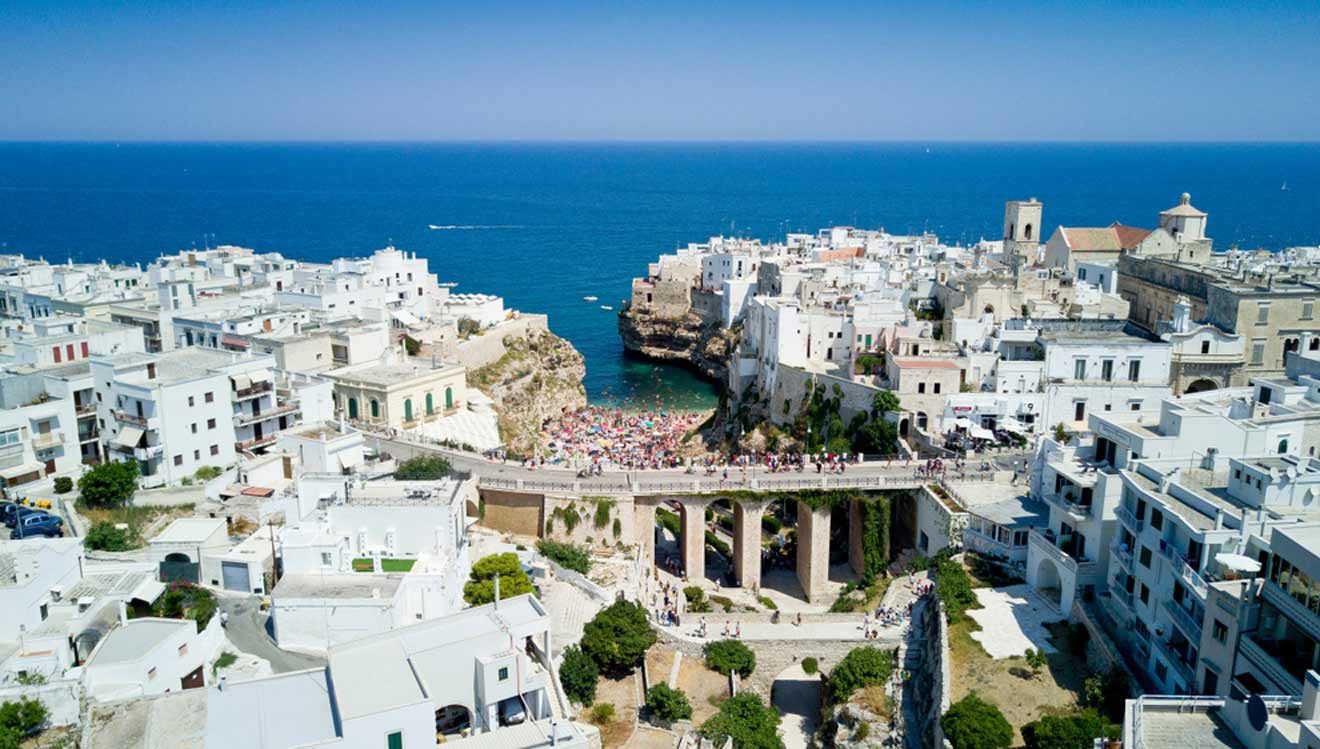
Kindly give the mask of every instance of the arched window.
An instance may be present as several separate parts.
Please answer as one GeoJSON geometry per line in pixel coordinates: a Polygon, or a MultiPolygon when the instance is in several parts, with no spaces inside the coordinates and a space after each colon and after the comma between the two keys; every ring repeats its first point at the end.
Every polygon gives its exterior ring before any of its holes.
{"type": "Polygon", "coordinates": [[[350,397],[348,400],[348,417],[351,419],[358,419],[358,403],[356,397],[350,397]]]}
{"type": "Polygon", "coordinates": [[[377,399],[371,399],[370,404],[370,410],[372,419],[379,418],[379,405],[377,399]]]}
{"type": "Polygon", "coordinates": [[[1279,441],[1277,452],[1280,454],[1283,454],[1287,452],[1288,448],[1288,441],[1286,438],[1279,441]]]}
{"type": "Polygon", "coordinates": [[[404,400],[404,411],[405,421],[413,421],[412,405],[411,398],[404,400]]]}
{"type": "Polygon", "coordinates": [[[454,408],[453,399],[453,394],[452,387],[446,387],[445,394],[445,407],[447,410],[454,408]]]}
{"type": "Polygon", "coordinates": [[[434,413],[433,402],[433,398],[432,394],[428,392],[425,397],[425,402],[426,414],[430,415],[434,413]]]}
{"type": "Polygon", "coordinates": [[[1024,226],[1024,236],[1026,240],[1031,240],[1033,235],[1033,225],[1029,223],[1024,226]]]}
{"type": "Polygon", "coordinates": [[[1313,337],[1310,341],[1308,348],[1312,351],[1320,350],[1320,337],[1313,337]]]}

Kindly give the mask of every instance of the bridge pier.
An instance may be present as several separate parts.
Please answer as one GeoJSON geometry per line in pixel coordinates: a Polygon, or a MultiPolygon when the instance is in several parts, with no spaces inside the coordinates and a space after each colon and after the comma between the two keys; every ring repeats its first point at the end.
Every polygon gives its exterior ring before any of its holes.
{"type": "Polygon", "coordinates": [[[862,500],[850,500],[848,517],[849,529],[848,541],[849,547],[849,565],[853,572],[859,575],[865,574],[864,533],[863,528],[865,507],[862,500]]]}
{"type": "Polygon", "coordinates": [[[831,510],[828,506],[813,508],[799,500],[797,512],[797,576],[807,602],[820,603],[827,596],[829,567],[829,550],[831,510]]]}
{"type": "Polygon", "coordinates": [[[705,510],[711,500],[686,498],[681,503],[681,531],[680,548],[685,577],[689,580],[699,582],[705,578],[705,510]]]}
{"type": "Polygon", "coordinates": [[[762,535],[761,521],[769,502],[761,501],[734,502],[734,514],[733,551],[735,574],[739,586],[751,589],[760,587],[762,569],[761,565],[762,535]]]}
{"type": "Polygon", "coordinates": [[[655,566],[655,541],[658,530],[656,523],[656,510],[659,503],[653,498],[634,497],[634,532],[645,567],[648,572],[655,566]]]}

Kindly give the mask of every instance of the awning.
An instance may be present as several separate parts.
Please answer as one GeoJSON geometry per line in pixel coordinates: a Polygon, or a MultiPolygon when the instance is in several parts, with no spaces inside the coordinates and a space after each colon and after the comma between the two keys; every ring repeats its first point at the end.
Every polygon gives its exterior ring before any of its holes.
{"type": "Polygon", "coordinates": [[[955,426],[962,429],[967,429],[971,428],[971,421],[967,418],[956,418],[954,422],[955,426]]]}
{"type": "Polygon", "coordinates": [[[257,384],[271,381],[271,374],[268,370],[262,369],[251,371],[246,373],[253,384],[257,384]]]}
{"type": "Polygon", "coordinates": [[[269,497],[273,495],[275,491],[271,488],[265,487],[249,487],[242,490],[242,494],[246,496],[259,497],[269,497]]]}
{"type": "Polygon", "coordinates": [[[250,342],[240,339],[226,336],[222,338],[222,344],[230,346],[246,347],[250,346],[250,342]]]}
{"type": "Polygon", "coordinates": [[[391,312],[393,317],[404,326],[410,326],[418,324],[420,321],[417,317],[407,310],[399,310],[391,312]]]}
{"type": "Polygon", "coordinates": [[[971,438],[978,439],[991,440],[995,439],[993,432],[982,427],[974,426],[970,432],[971,438]]]}
{"type": "Polygon", "coordinates": [[[35,472],[40,472],[44,467],[44,463],[33,461],[1,469],[0,470],[0,478],[9,479],[15,478],[35,472]]]}
{"type": "Polygon", "coordinates": [[[140,600],[148,604],[154,603],[166,589],[166,585],[150,577],[147,577],[134,589],[131,595],[132,599],[140,600]]]}
{"type": "Polygon", "coordinates": [[[1005,430],[1019,434],[1028,434],[1028,430],[1019,422],[1015,419],[1008,418],[1002,421],[999,425],[999,427],[1005,430]]]}
{"type": "Polygon", "coordinates": [[[1253,574],[1259,572],[1261,568],[1259,561],[1251,558],[1244,555],[1231,553],[1219,553],[1215,555],[1215,560],[1222,565],[1235,571],[1253,574]]]}
{"type": "Polygon", "coordinates": [[[140,428],[130,425],[126,425],[121,428],[119,433],[113,441],[115,445],[131,448],[136,447],[144,435],[144,431],[140,428]]]}
{"type": "Polygon", "coordinates": [[[247,375],[243,375],[236,375],[231,378],[234,384],[236,390],[247,390],[251,385],[251,379],[247,375]]]}

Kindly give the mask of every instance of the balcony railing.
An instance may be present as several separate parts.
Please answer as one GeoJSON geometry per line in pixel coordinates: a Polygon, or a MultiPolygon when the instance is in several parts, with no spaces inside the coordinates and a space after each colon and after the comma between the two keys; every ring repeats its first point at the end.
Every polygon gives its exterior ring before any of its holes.
{"type": "Polygon", "coordinates": [[[119,421],[136,425],[144,428],[154,428],[159,421],[152,417],[140,416],[136,414],[120,410],[116,410],[112,412],[114,417],[119,421]]]}
{"type": "Polygon", "coordinates": [[[1300,694],[1303,687],[1301,680],[1291,674],[1287,668],[1275,658],[1250,634],[1244,633],[1239,638],[1239,650],[1244,656],[1249,661],[1259,669],[1270,679],[1282,687],[1288,694],[1300,694]]]}
{"type": "Polygon", "coordinates": [[[257,397],[272,391],[274,387],[272,383],[268,381],[249,386],[249,387],[233,391],[233,398],[236,400],[241,400],[249,398],[257,397]]]}
{"type": "Polygon", "coordinates": [[[1076,518],[1084,520],[1091,516],[1093,509],[1093,504],[1082,504],[1075,499],[1067,495],[1056,493],[1049,493],[1044,496],[1048,502],[1067,512],[1076,518]]]}
{"type": "Polygon", "coordinates": [[[33,435],[32,442],[34,449],[39,450],[50,449],[60,446],[64,441],[64,436],[62,432],[48,432],[33,435]]]}
{"type": "Polygon", "coordinates": [[[1200,643],[1202,634],[1202,624],[1196,620],[1180,605],[1170,600],[1165,602],[1165,608],[1174,622],[1192,642],[1200,643]]]}
{"type": "Polygon", "coordinates": [[[1190,689],[1194,686],[1194,673],[1191,666],[1184,662],[1183,658],[1175,649],[1160,638],[1152,638],[1159,652],[1182,681],[1184,686],[1190,689]]]}
{"type": "Polygon", "coordinates": [[[1075,574],[1078,568],[1078,563],[1074,558],[1056,546],[1053,532],[1048,535],[1037,528],[1032,528],[1029,535],[1029,544],[1044,553],[1056,562],[1075,574]]]}
{"type": "Polygon", "coordinates": [[[146,447],[137,447],[133,449],[133,454],[136,459],[143,461],[149,461],[156,457],[160,456],[163,452],[163,445],[150,445],[146,447]]]}
{"type": "Polygon", "coordinates": [[[1116,516],[1128,527],[1129,531],[1136,535],[1140,533],[1144,527],[1144,522],[1136,519],[1135,516],[1125,507],[1121,506],[1116,509],[1116,516]]]}
{"type": "Polygon", "coordinates": [[[276,408],[260,412],[255,414],[243,412],[234,413],[234,418],[236,425],[246,425],[293,413],[297,411],[298,407],[292,404],[286,404],[276,408]]]}
{"type": "Polygon", "coordinates": [[[76,416],[81,417],[94,416],[96,412],[96,408],[95,404],[80,404],[75,407],[76,416]]]}
{"type": "Polygon", "coordinates": [[[1131,550],[1125,550],[1115,547],[1113,550],[1113,557],[1119,562],[1122,567],[1131,572],[1133,568],[1133,556],[1131,550]]]}
{"type": "Polygon", "coordinates": [[[262,437],[250,440],[235,443],[236,449],[240,451],[262,446],[274,443],[276,439],[276,435],[267,435],[262,437]]]}

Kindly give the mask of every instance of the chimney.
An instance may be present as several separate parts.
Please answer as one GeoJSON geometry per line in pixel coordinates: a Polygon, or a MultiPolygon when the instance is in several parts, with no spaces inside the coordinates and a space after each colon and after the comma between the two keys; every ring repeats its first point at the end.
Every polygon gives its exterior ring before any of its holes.
{"type": "Polygon", "coordinates": [[[1312,721],[1320,719],[1320,697],[1317,696],[1320,689],[1320,675],[1314,670],[1308,670],[1305,675],[1299,719],[1303,721],[1312,721]]]}
{"type": "Polygon", "coordinates": [[[500,578],[498,574],[494,577],[494,597],[493,601],[495,610],[498,610],[500,599],[500,578]]]}

